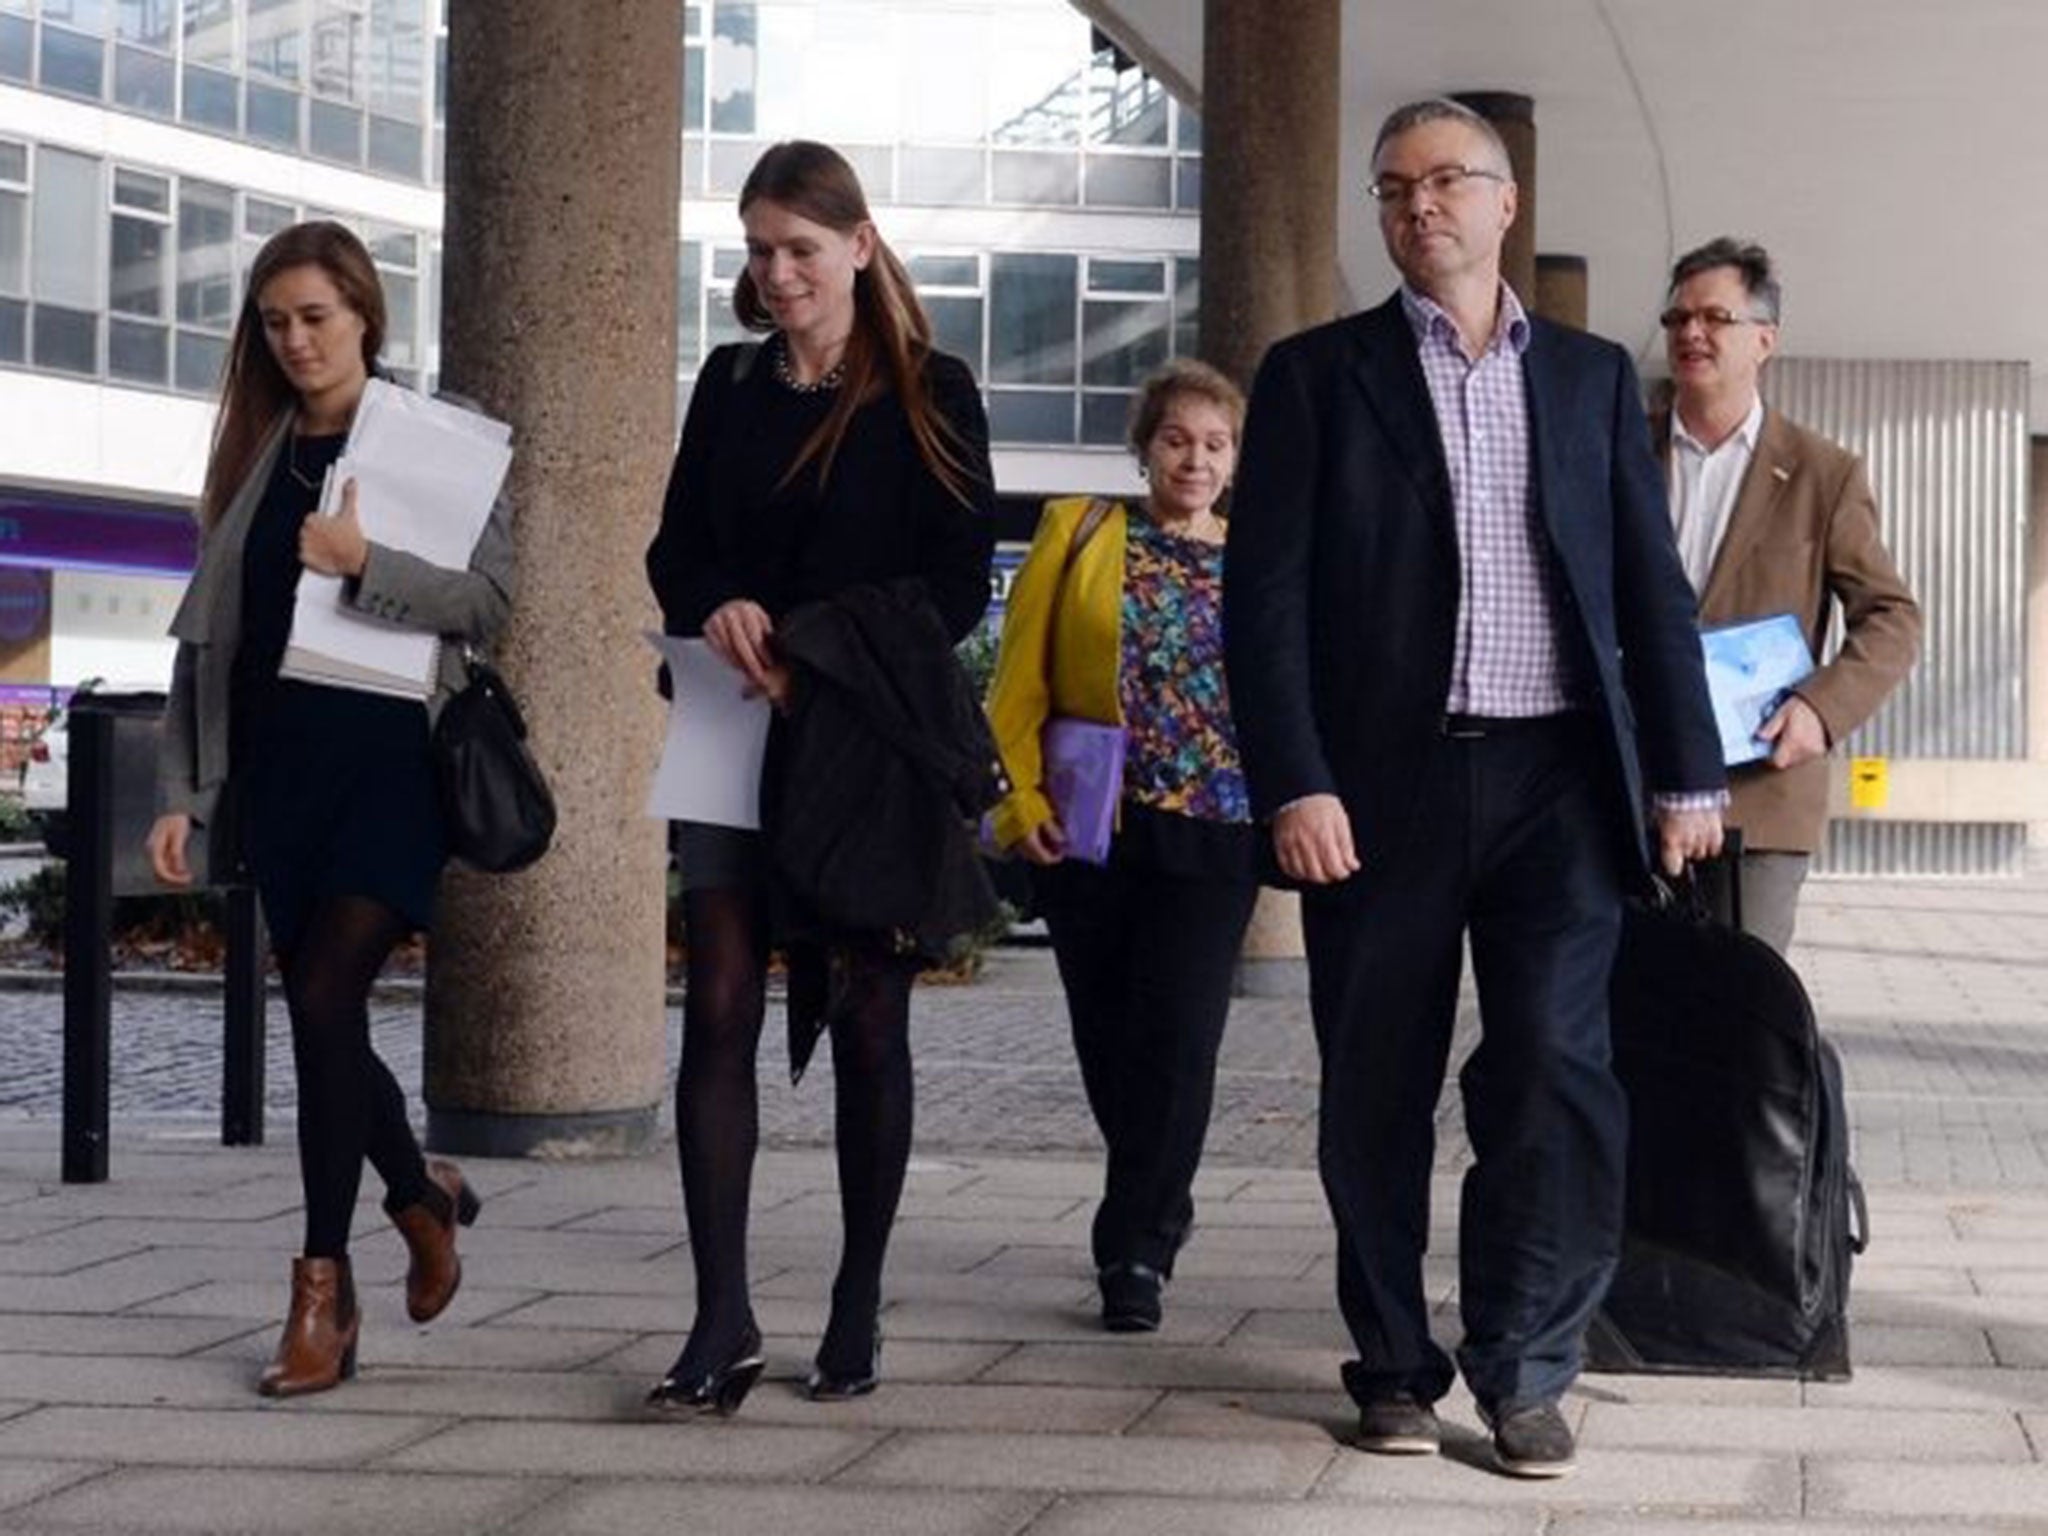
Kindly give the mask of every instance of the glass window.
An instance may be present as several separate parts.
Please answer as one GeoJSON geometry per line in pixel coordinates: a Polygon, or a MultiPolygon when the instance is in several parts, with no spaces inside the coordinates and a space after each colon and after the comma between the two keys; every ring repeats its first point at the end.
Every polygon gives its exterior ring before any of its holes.
{"type": "Polygon", "coordinates": [[[1165,301],[1147,302],[1090,300],[1083,307],[1084,354],[1083,380],[1090,385],[1134,386],[1166,361],[1170,353],[1171,308],[1165,301]]]}
{"type": "Polygon", "coordinates": [[[118,313],[153,317],[167,316],[171,310],[167,300],[170,245],[167,223],[117,212],[112,219],[109,291],[109,307],[118,313]]]}
{"type": "Polygon", "coordinates": [[[125,382],[160,385],[169,381],[169,330],[163,325],[140,324],[116,317],[108,321],[108,373],[111,378],[125,382]]]}
{"type": "Polygon", "coordinates": [[[1088,26],[1078,14],[1068,13],[1061,23],[1042,13],[997,12],[989,17],[988,69],[989,95],[988,116],[989,136],[995,143],[1019,145],[1073,145],[1080,141],[1088,26]]]}
{"type": "Polygon", "coordinates": [[[894,203],[894,150],[887,146],[842,143],[837,146],[852,167],[868,200],[873,203],[894,203]]]}
{"type": "Polygon", "coordinates": [[[27,304],[19,300],[0,299],[0,363],[25,363],[27,359],[27,304]]]}
{"type": "Polygon", "coordinates": [[[713,288],[706,291],[706,322],[704,343],[707,357],[711,350],[719,346],[758,339],[740,324],[734,312],[730,288],[713,288]]]}
{"type": "Polygon", "coordinates": [[[990,258],[990,379],[1000,383],[1073,384],[1075,369],[1077,260],[1075,256],[1041,253],[993,253],[990,258]]]}
{"type": "Polygon", "coordinates": [[[228,346],[225,338],[181,329],[177,334],[174,384],[177,389],[199,393],[212,393],[222,377],[228,346]]]}
{"type": "Polygon", "coordinates": [[[999,203],[1070,205],[1079,200],[1079,162],[1075,155],[1055,152],[997,151],[991,161],[992,199],[999,203]]]}
{"type": "Polygon", "coordinates": [[[248,73],[298,85],[304,78],[303,55],[307,0],[246,0],[245,66],[248,73]]]}
{"type": "Polygon", "coordinates": [[[1134,146],[1165,146],[1168,141],[1170,99],[1164,87],[1128,59],[1107,48],[1094,54],[1090,67],[1089,142],[1134,146]]]}
{"type": "Polygon", "coordinates": [[[693,375],[699,367],[703,328],[702,316],[703,292],[702,247],[695,241],[685,241],[680,245],[677,281],[677,366],[679,374],[693,375]]]}
{"type": "Polygon", "coordinates": [[[27,179],[28,153],[27,146],[19,142],[0,140],[0,181],[25,186],[27,179]]]}
{"type": "Polygon", "coordinates": [[[46,22],[42,29],[41,64],[41,84],[46,89],[81,95],[97,99],[101,96],[104,44],[98,39],[66,31],[46,22]]]}
{"type": "Polygon", "coordinates": [[[245,197],[243,227],[245,235],[255,238],[265,238],[288,227],[297,221],[297,213],[293,206],[249,195],[245,197]]]}
{"type": "Polygon", "coordinates": [[[1081,439],[1083,443],[1093,445],[1120,445],[1126,442],[1134,394],[1088,391],[1083,394],[1081,412],[1081,439]]]}
{"type": "Polygon", "coordinates": [[[369,119],[368,138],[368,163],[370,169],[416,181],[423,177],[423,130],[417,122],[396,120],[372,115],[369,119]]]}
{"type": "Polygon", "coordinates": [[[33,310],[32,360],[37,366],[67,372],[89,375],[98,373],[98,317],[96,313],[38,303],[33,310]]]}
{"type": "Polygon", "coordinates": [[[900,180],[898,198],[901,203],[944,206],[979,205],[986,200],[985,154],[981,149],[939,148],[906,145],[900,148],[898,156],[900,180]]]}
{"type": "Polygon", "coordinates": [[[1199,152],[1202,147],[1202,134],[1200,113],[1182,103],[1176,102],[1176,114],[1178,125],[1178,146],[1185,152],[1199,152]]]}
{"type": "Polygon", "coordinates": [[[978,257],[971,255],[946,255],[918,254],[907,259],[906,268],[921,291],[928,287],[945,287],[978,289],[980,285],[980,265],[978,257]]]}
{"type": "Polygon", "coordinates": [[[366,244],[379,267],[392,267],[415,271],[419,264],[419,235],[415,231],[371,225],[366,232],[366,244]]]}
{"type": "Polygon", "coordinates": [[[170,206],[170,185],[167,176],[117,166],[114,179],[113,200],[117,207],[151,213],[168,213],[170,206]]]}
{"type": "Polygon", "coordinates": [[[1086,201],[1091,206],[1110,206],[1167,208],[1172,202],[1172,162],[1165,158],[1110,154],[1091,154],[1086,165],[1086,201]]]}
{"type": "Polygon", "coordinates": [[[720,0],[713,14],[714,31],[709,61],[711,128],[713,132],[751,135],[755,132],[758,19],[758,6],[751,0],[720,0]]]}
{"type": "Polygon", "coordinates": [[[737,194],[766,145],[756,141],[714,139],[709,146],[709,191],[713,194],[737,194]]]}
{"type": "Polygon", "coordinates": [[[179,323],[229,330],[235,317],[234,266],[234,194],[230,188],[185,179],[179,186],[176,283],[177,287],[176,312],[179,323]]]}
{"type": "Polygon", "coordinates": [[[902,42],[908,53],[905,76],[915,86],[903,92],[903,140],[919,144],[980,144],[987,128],[989,29],[983,15],[935,10],[917,15],[903,30],[902,42]]]}
{"type": "Polygon", "coordinates": [[[996,389],[989,392],[988,411],[992,439],[999,442],[1021,443],[1069,444],[1075,441],[1074,395],[1067,391],[1023,391],[996,389]]]}
{"type": "Polygon", "coordinates": [[[308,110],[308,151],[313,156],[350,164],[360,164],[362,156],[363,114],[359,109],[316,98],[310,100],[308,110]]]}
{"type": "Polygon", "coordinates": [[[250,79],[245,84],[246,131],[251,138],[286,149],[297,150],[300,142],[299,119],[300,95],[295,91],[263,86],[250,79]]]}
{"type": "Polygon", "coordinates": [[[961,358],[979,378],[984,369],[983,352],[983,320],[984,302],[980,296],[942,295],[923,296],[923,302],[932,324],[934,345],[940,350],[961,358]]]}
{"type": "Polygon", "coordinates": [[[1163,295],[1166,291],[1166,264],[1164,260],[1134,260],[1095,257],[1090,259],[1088,266],[1088,289],[1091,294],[1122,294],[1148,296],[1163,295]]]}
{"type": "Polygon", "coordinates": [[[414,369],[420,365],[418,298],[419,280],[414,274],[397,272],[380,266],[379,277],[385,296],[388,317],[382,358],[395,369],[414,369]]]}
{"type": "Polygon", "coordinates": [[[686,39],[700,39],[703,32],[702,22],[705,5],[695,0],[687,0],[684,9],[684,35],[686,39]]]}
{"type": "Polygon", "coordinates": [[[686,133],[699,133],[705,128],[705,49],[691,45],[684,50],[682,83],[683,125],[686,133]]]}
{"type": "Polygon", "coordinates": [[[361,101],[365,93],[364,18],[359,0],[311,0],[307,79],[311,90],[320,95],[344,101],[361,101]]]}
{"type": "Polygon", "coordinates": [[[711,273],[714,281],[728,283],[737,278],[746,267],[747,253],[742,247],[720,246],[713,249],[711,273]]]}
{"type": "Polygon", "coordinates": [[[33,74],[33,23],[26,18],[0,14],[0,78],[29,81],[33,74]]]}
{"type": "Polygon", "coordinates": [[[1175,262],[1175,355],[1183,357],[1199,357],[1199,259],[1195,257],[1178,257],[1175,262]]]}
{"type": "Polygon", "coordinates": [[[104,236],[106,212],[99,160],[43,145],[36,150],[36,202],[32,243],[32,295],[42,303],[95,311],[103,304],[105,277],[104,236]]]}
{"type": "Polygon", "coordinates": [[[106,33],[108,0],[42,0],[41,10],[45,21],[52,22],[80,31],[102,36],[106,33]]]}
{"type": "Polygon", "coordinates": [[[28,277],[27,254],[27,196],[20,191],[0,190],[0,294],[26,295],[28,277]]]}
{"type": "Polygon", "coordinates": [[[172,50],[177,10],[177,0],[115,0],[115,34],[119,39],[166,53],[172,50]]]}
{"type": "MultiPolygon", "coordinates": [[[[893,143],[900,137],[900,103],[907,91],[900,79],[901,57],[896,45],[895,6],[839,2],[835,4],[762,4],[755,8],[758,29],[753,52],[754,116],[735,130],[773,139],[803,135],[839,145],[893,143]]],[[[713,74],[719,80],[717,43],[714,39],[713,74]]]]}
{"type": "Polygon", "coordinates": [[[1178,180],[1176,204],[1179,209],[1191,212],[1199,210],[1201,205],[1202,179],[1202,161],[1197,158],[1182,157],[1177,162],[1177,176],[1178,180]]]}
{"type": "Polygon", "coordinates": [[[120,106],[162,117],[171,117],[175,104],[175,65],[169,57],[124,46],[117,47],[115,54],[114,99],[120,106]]]}
{"type": "Polygon", "coordinates": [[[427,35],[420,0],[371,0],[366,68],[367,102],[372,111],[417,125],[424,120],[426,104],[427,35]]]}
{"type": "Polygon", "coordinates": [[[239,131],[240,121],[238,84],[234,77],[216,70],[187,64],[183,73],[184,85],[183,118],[185,122],[230,133],[239,131]]]}
{"type": "Polygon", "coordinates": [[[184,60],[189,65],[200,64],[231,72],[236,66],[237,60],[234,44],[235,22],[235,0],[183,0],[184,60]]]}

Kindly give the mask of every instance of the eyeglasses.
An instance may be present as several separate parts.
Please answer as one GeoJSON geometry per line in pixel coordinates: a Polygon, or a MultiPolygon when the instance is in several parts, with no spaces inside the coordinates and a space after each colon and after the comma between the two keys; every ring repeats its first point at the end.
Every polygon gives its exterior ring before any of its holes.
{"type": "Polygon", "coordinates": [[[1699,309],[1690,309],[1674,306],[1664,311],[1659,317],[1659,323],[1667,332],[1680,333],[1696,320],[1711,335],[1732,326],[1743,325],[1766,326],[1776,324],[1772,319],[1736,315],[1721,307],[1715,306],[1699,309]]]}
{"type": "Polygon", "coordinates": [[[1368,186],[1369,195],[1382,205],[1401,206],[1409,202],[1419,190],[1427,190],[1433,198],[1444,199],[1451,197],[1474,178],[1504,183],[1510,178],[1498,172],[1462,164],[1450,164],[1434,168],[1417,177],[1407,177],[1389,173],[1380,174],[1368,186]]]}

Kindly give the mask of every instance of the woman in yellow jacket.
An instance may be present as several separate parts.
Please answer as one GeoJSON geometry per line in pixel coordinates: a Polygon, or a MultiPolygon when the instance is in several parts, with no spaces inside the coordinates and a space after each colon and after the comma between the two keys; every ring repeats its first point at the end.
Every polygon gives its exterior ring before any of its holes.
{"type": "Polygon", "coordinates": [[[1147,381],[1134,407],[1130,440],[1148,487],[1136,508],[1079,498],[1051,501],[1011,592],[988,712],[1014,790],[994,812],[995,840],[1028,860],[1059,966],[1086,1091],[1107,1148],[1105,1188],[1091,1231],[1105,1328],[1148,1332],[1160,1326],[1163,1288],[1194,1219],[1191,1189],[1207,1128],[1235,958],[1254,902],[1256,838],[1232,730],[1223,676],[1221,614],[1224,521],[1216,508],[1235,467],[1245,402],[1227,378],[1200,363],[1178,361],[1147,381]],[[1056,716],[1122,727],[1124,758],[1115,836],[1101,865],[1076,858],[1047,789],[1042,732],[1056,716]]]}

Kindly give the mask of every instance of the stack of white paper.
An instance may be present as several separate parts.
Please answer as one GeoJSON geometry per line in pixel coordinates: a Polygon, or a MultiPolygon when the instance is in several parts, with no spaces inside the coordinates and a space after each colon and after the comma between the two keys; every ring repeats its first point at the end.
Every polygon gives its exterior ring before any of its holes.
{"type": "Polygon", "coordinates": [[[759,828],[759,788],[771,708],[765,697],[748,694],[745,676],[716,655],[704,640],[663,636],[650,632],[645,636],[668,664],[672,686],[672,702],[663,752],[648,795],[647,814],[658,818],[699,822],[751,830],[759,828]]]}
{"type": "MultiPolygon", "coordinates": [[[[319,510],[338,513],[344,482],[355,479],[360,524],[367,539],[449,569],[464,569],[486,524],[511,460],[510,429],[507,424],[374,378],[367,383],[342,454],[329,473],[319,510]]],[[[438,656],[438,637],[429,632],[383,623],[348,606],[342,580],[305,571],[300,578],[289,640],[279,675],[305,681],[424,699],[432,690],[438,656]]]]}

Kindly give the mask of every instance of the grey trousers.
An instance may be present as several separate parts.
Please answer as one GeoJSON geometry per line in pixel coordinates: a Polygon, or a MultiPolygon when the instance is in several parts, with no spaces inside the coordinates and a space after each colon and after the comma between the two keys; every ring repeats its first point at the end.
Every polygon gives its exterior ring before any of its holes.
{"type": "Polygon", "coordinates": [[[1804,853],[1745,850],[1741,855],[1740,870],[1743,928],[1768,944],[1781,955],[1787,952],[1794,933],[1800,892],[1812,858],[1804,853]]]}

